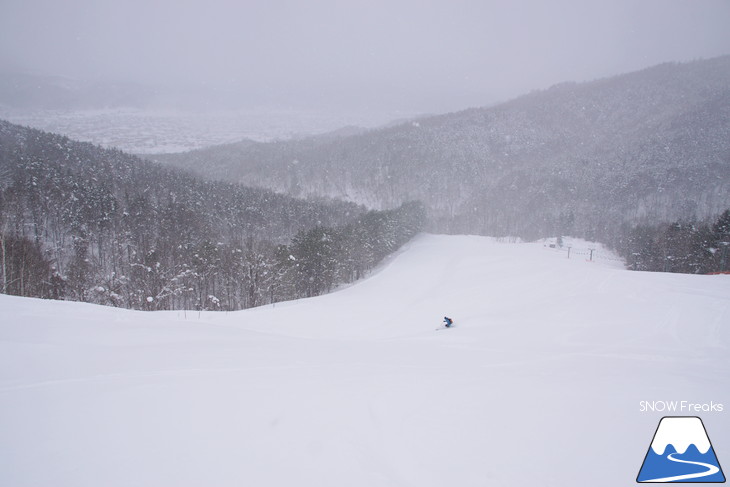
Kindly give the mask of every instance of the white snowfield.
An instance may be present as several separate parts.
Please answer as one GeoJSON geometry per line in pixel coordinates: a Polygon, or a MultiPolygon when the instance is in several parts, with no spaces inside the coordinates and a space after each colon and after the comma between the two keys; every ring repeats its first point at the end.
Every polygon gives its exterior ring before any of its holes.
{"type": "MultiPolygon", "coordinates": [[[[586,262],[587,256],[552,250],[541,244],[508,244],[481,237],[421,235],[367,280],[325,296],[234,313],[161,312],[146,313],[81,304],[0,296],[0,485],[5,487],[220,486],[342,487],[599,486],[633,485],[662,413],[639,412],[639,401],[682,400],[730,404],[730,277],[628,272],[615,261],[586,262]],[[435,332],[445,314],[456,320],[454,329],[435,332]]],[[[700,413],[721,464],[730,464],[730,412],[700,413]]]]}

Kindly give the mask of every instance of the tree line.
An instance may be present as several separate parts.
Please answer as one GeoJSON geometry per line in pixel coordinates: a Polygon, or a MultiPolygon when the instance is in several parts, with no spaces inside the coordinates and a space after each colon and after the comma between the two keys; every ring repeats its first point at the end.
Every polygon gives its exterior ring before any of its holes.
{"type": "Polygon", "coordinates": [[[187,174],[125,154],[0,121],[0,291],[7,294],[72,300],[139,309],[238,309],[325,292],[338,284],[361,276],[420,229],[426,213],[418,203],[406,204],[397,210],[370,212],[355,204],[321,199],[301,200],[259,189],[222,182],[204,181],[187,174]]]}
{"type": "Polygon", "coordinates": [[[644,225],[623,229],[612,245],[624,259],[629,269],[644,271],[671,272],[702,274],[725,272],[730,271],[730,210],[725,210],[714,222],[678,221],[653,225],[644,225]]]}

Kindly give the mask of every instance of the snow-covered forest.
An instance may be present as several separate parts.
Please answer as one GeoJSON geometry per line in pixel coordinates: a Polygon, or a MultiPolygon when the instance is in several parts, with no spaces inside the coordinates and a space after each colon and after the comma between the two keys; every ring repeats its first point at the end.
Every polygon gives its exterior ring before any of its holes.
{"type": "Polygon", "coordinates": [[[430,212],[429,229],[435,232],[517,236],[528,239],[561,234],[603,241],[615,239],[624,226],[651,225],[679,221],[712,223],[730,204],[730,56],[700,61],[664,64],[640,71],[584,83],[564,83],[498,105],[425,118],[395,126],[347,136],[310,138],[304,140],[234,144],[175,155],[160,155],[154,159],[198,172],[203,177],[233,179],[295,195],[331,196],[385,209],[409,200],[423,200],[430,212]]]}
{"type": "Polygon", "coordinates": [[[651,225],[641,225],[631,228],[625,227],[607,242],[624,258],[629,269],[645,271],[689,273],[694,274],[706,274],[726,272],[730,269],[730,210],[726,210],[713,222],[681,221],[651,225]]]}
{"type": "Polygon", "coordinates": [[[8,294],[73,300],[140,309],[202,309],[233,310],[300,297],[317,295],[360,277],[422,228],[425,210],[417,203],[408,203],[390,211],[369,211],[358,205],[319,198],[303,200],[229,183],[204,181],[178,170],[165,168],[130,155],[0,121],[0,291],[8,294]]]}
{"type": "Polygon", "coordinates": [[[0,487],[609,487],[678,481],[724,482],[730,474],[730,0],[522,0],[233,1],[229,0],[0,0],[0,487]]]}
{"type": "Polygon", "coordinates": [[[618,251],[629,269],[694,273],[724,272],[728,269],[730,177],[730,56],[706,61],[666,65],[590,83],[560,85],[498,106],[427,118],[377,130],[344,130],[316,137],[268,143],[249,141],[182,154],[155,157],[166,164],[0,121],[0,292],[11,294],[73,300],[139,309],[241,309],[294,298],[315,296],[361,277],[420,230],[529,238],[570,235],[603,242],[618,251]],[[259,188],[220,181],[231,177],[259,188]]]}

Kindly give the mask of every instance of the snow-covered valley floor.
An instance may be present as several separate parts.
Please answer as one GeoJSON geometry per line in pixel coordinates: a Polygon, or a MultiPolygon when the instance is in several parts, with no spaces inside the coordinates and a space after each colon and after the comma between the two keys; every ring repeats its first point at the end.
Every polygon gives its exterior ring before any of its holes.
{"type": "MultiPolygon", "coordinates": [[[[730,277],[629,272],[614,261],[587,262],[585,256],[556,251],[539,244],[508,244],[481,237],[421,235],[367,280],[325,296],[233,313],[164,312],[146,313],[74,303],[0,296],[0,485],[9,487],[164,486],[364,486],[612,486],[633,484],[660,417],[669,413],[640,411],[640,401],[672,400],[730,405],[730,277]],[[435,331],[445,314],[456,320],[455,329],[435,331]]],[[[703,420],[721,464],[730,464],[730,411],[716,412],[678,411],[672,415],[699,415],[703,420]]]]}
{"type": "Polygon", "coordinates": [[[153,154],[181,152],[248,139],[262,142],[330,132],[350,125],[369,127],[380,126],[393,120],[414,116],[409,113],[363,113],[350,115],[290,109],[269,109],[214,111],[152,110],[129,108],[86,110],[14,110],[0,106],[0,119],[64,135],[76,140],[89,142],[109,148],[114,147],[136,154],[153,154]]]}

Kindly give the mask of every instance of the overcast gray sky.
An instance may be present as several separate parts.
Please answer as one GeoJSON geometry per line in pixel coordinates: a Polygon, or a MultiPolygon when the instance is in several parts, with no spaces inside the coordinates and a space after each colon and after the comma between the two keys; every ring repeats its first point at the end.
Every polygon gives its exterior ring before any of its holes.
{"type": "Polygon", "coordinates": [[[428,112],[437,112],[487,104],[564,81],[582,81],[630,71],[667,61],[681,61],[730,54],[730,0],[437,0],[309,0],[303,1],[153,0],[0,0],[0,67],[89,79],[119,80],[161,84],[206,84],[239,91],[252,100],[272,104],[319,104],[345,109],[368,106],[428,112]]]}

